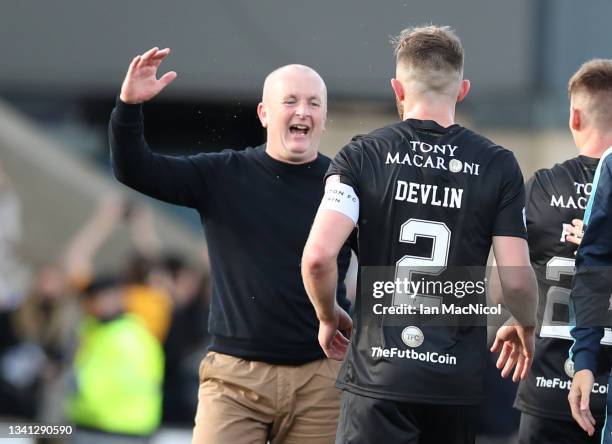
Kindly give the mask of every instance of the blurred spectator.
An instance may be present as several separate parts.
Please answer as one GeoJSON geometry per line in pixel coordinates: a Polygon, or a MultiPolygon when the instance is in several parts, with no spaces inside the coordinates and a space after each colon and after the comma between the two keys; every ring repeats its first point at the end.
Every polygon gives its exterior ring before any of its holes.
{"type": "Polygon", "coordinates": [[[58,265],[46,264],[37,271],[29,293],[24,302],[15,313],[14,326],[21,343],[30,347],[36,346],[44,353],[44,361],[38,371],[37,376],[42,384],[35,397],[36,405],[36,420],[49,423],[57,423],[64,419],[57,405],[63,397],[64,387],[63,378],[69,365],[75,346],[76,330],[80,316],[80,310],[77,302],[68,288],[64,271],[58,265]]]}
{"type": "Polygon", "coordinates": [[[119,443],[146,443],[158,427],[161,419],[163,364],[163,353],[159,344],[137,317],[125,313],[123,288],[119,280],[109,277],[97,277],[85,289],[82,301],[87,316],[83,319],[80,331],[79,344],[73,367],[74,375],[74,386],[67,400],[68,417],[78,426],[72,442],[76,444],[119,443]]]}
{"type": "Polygon", "coordinates": [[[58,360],[62,360],[68,347],[72,333],[67,317],[73,320],[78,308],[69,297],[64,273],[59,266],[52,264],[46,264],[40,267],[36,274],[29,293],[24,302],[16,312],[15,323],[16,329],[20,337],[29,341],[38,342],[43,347],[50,358],[58,360]]]}
{"type": "Polygon", "coordinates": [[[152,258],[148,258],[140,254],[134,254],[128,265],[126,275],[127,282],[126,293],[126,307],[128,311],[141,317],[149,331],[162,343],[166,338],[170,325],[172,313],[172,299],[168,292],[166,283],[152,284],[150,278],[155,266],[155,264],[152,258]]]}
{"type": "Polygon", "coordinates": [[[34,419],[36,412],[36,397],[40,383],[39,375],[44,362],[44,355],[41,349],[37,344],[21,342],[15,331],[12,320],[14,311],[0,311],[0,416],[11,418],[34,419]]]}
{"type": "Polygon", "coordinates": [[[39,371],[44,361],[44,353],[35,343],[23,344],[14,328],[13,319],[16,310],[22,302],[27,284],[28,270],[18,259],[15,251],[22,234],[21,208],[19,199],[0,163],[0,415],[25,418],[34,418],[36,411],[36,393],[40,382],[38,377],[39,371]]]}
{"type": "Polygon", "coordinates": [[[191,265],[179,254],[166,254],[161,262],[157,278],[168,283],[174,306],[171,324],[164,346],[167,361],[164,384],[163,421],[171,425],[193,427],[194,419],[197,407],[197,397],[199,382],[198,370],[201,359],[209,342],[207,328],[209,309],[209,279],[191,265]]]}
{"type": "Polygon", "coordinates": [[[27,284],[28,274],[27,268],[18,260],[15,250],[17,245],[21,238],[22,232],[21,207],[19,199],[13,188],[0,163],[0,310],[9,310],[18,306],[24,293],[27,284]]]}
{"type": "Polygon", "coordinates": [[[122,222],[127,222],[130,228],[132,241],[136,251],[127,267],[126,276],[129,284],[126,290],[126,306],[128,311],[141,317],[147,327],[160,342],[165,339],[170,323],[172,304],[171,297],[163,287],[157,287],[149,284],[149,276],[153,262],[159,248],[159,242],[156,236],[150,211],[142,207],[138,207],[115,196],[107,196],[101,200],[90,218],[76,236],[67,251],[65,259],[65,266],[72,282],[79,288],[83,288],[94,276],[93,260],[98,250],[122,222]]]}

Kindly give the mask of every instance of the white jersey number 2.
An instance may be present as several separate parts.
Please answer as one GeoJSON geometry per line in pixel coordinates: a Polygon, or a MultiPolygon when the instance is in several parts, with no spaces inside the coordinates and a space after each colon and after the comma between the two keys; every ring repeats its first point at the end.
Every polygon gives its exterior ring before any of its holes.
{"type": "MultiPolygon", "coordinates": [[[[410,219],[401,225],[399,241],[403,243],[415,244],[419,238],[432,238],[432,246],[430,254],[421,256],[406,255],[396,262],[395,279],[413,281],[415,273],[433,276],[437,276],[445,270],[448,263],[449,250],[451,237],[451,232],[446,223],[416,219],[410,219]]],[[[418,306],[422,305],[431,306],[439,306],[442,297],[427,295],[422,295],[414,293],[396,292],[394,296],[393,305],[399,305],[404,304],[418,306]]]]}

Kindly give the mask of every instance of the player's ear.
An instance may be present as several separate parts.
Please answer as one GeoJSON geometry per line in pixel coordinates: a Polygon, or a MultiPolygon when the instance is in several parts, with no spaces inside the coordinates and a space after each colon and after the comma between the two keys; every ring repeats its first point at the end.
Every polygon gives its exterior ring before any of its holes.
{"type": "Polygon", "coordinates": [[[583,124],[581,112],[579,109],[572,106],[570,106],[570,117],[569,124],[571,129],[575,131],[579,131],[581,128],[583,124]]]}
{"type": "Polygon", "coordinates": [[[457,97],[457,102],[461,101],[466,97],[470,90],[471,85],[469,80],[465,79],[464,78],[461,82],[460,88],[457,97]]]}
{"type": "Polygon", "coordinates": [[[405,94],[403,86],[400,81],[392,77],[391,81],[391,85],[396,97],[399,102],[403,102],[404,98],[405,98],[405,94]]]}
{"type": "Polygon", "coordinates": [[[265,106],[262,102],[260,102],[257,107],[257,113],[262,126],[262,127],[267,128],[267,123],[268,125],[267,118],[267,112],[265,106]]]}

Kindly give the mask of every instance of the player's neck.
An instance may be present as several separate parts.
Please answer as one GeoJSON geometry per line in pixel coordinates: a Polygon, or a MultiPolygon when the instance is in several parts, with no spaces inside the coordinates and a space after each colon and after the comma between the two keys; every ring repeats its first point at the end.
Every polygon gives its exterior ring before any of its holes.
{"type": "Polygon", "coordinates": [[[593,131],[585,135],[579,146],[579,153],[582,155],[594,158],[600,158],[606,149],[612,146],[612,133],[603,133],[599,131],[593,131]]]}
{"type": "MultiPolygon", "coordinates": [[[[412,102],[409,107],[404,107],[403,120],[409,119],[430,120],[435,122],[439,125],[446,128],[454,124],[455,112],[455,108],[454,104],[444,103],[435,104],[419,102],[412,102]]],[[[404,102],[404,106],[406,106],[406,102],[404,102]]]]}

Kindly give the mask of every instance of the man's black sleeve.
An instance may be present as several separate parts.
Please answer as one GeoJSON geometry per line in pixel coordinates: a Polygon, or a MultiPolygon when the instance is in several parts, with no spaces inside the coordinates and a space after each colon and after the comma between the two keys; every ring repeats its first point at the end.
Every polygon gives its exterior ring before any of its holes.
{"type": "Polygon", "coordinates": [[[144,137],[144,130],[142,105],[128,105],[117,98],[116,106],[111,115],[109,127],[109,139],[111,151],[111,161],[115,176],[121,183],[142,193],[166,202],[191,207],[203,207],[202,199],[207,194],[208,188],[206,171],[213,168],[209,156],[202,154],[194,156],[173,157],[156,154],[151,151],[144,137]]]}
{"type": "Polygon", "coordinates": [[[497,213],[493,229],[493,236],[503,236],[518,237],[527,239],[526,219],[525,208],[525,188],[521,171],[517,161],[512,152],[504,150],[498,161],[499,168],[501,169],[501,184],[498,202],[497,213]]]}

